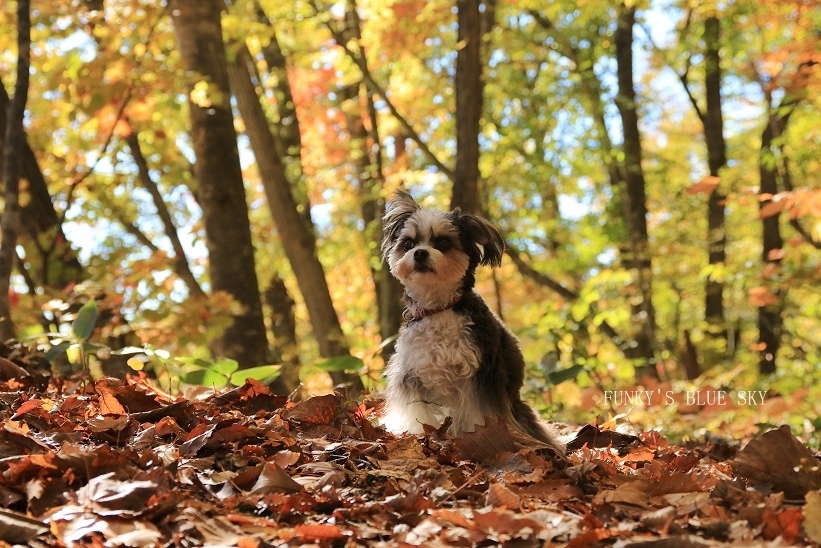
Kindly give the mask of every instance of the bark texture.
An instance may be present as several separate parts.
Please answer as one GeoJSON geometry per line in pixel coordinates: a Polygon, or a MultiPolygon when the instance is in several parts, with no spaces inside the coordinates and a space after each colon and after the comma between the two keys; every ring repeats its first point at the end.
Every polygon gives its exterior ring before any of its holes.
{"type": "Polygon", "coordinates": [[[641,362],[637,367],[637,376],[645,374],[657,376],[655,365],[655,311],[652,301],[652,269],[646,218],[647,214],[644,175],[642,165],[642,147],[638,124],[638,116],[633,78],[633,28],[635,21],[635,8],[621,5],[615,37],[618,90],[616,101],[622,123],[624,162],[622,199],[629,238],[628,256],[622,258],[625,266],[632,271],[635,278],[635,292],[632,296],[632,312],[635,329],[632,357],[641,362]]]}
{"type": "MultiPolygon", "coordinates": [[[[726,144],[723,132],[723,122],[721,93],[720,36],[720,21],[715,15],[707,17],[704,24],[705,60],[705,82],[706,112],[702,115],[708,158],[708,167],[711,176],[719,177],[721,169],[726,165],[726,144]]],[[[726,259],[725,195],[717,188],[709,197],[708,206],[708,260],[710,265],[722,265],[726,259]]],[[[724,282],[707,278],[705,285],[705,318],[708,324],[709,332],[714,336],[723,340],[726,350],[727,330],[723,297],[724,282]]]]}
{"type": "Polygon", "coordinates": [[[233,323],[215,344],[214,352],[237,360],[243,368],[266,363],[268,347],[264,324],[246,201],[231,107],[226,55],[222,38],[220,6],[213,0],[170,0],[169,7],[182,60],[189,77],[189,93],[198,82],[198,90],[207,89],[205,96],[188,93],[191,124],[191,138],[196,158],[197,199],[202,209],[209,256],[209,271],[212,290],[229,292],[243,308],[235,317],[233,323]]]}
{"type": "MultiPolygon", "coordinates": [[[[320,354],[326,358],[349,354],[349,348],[345,340],[329,291],[323,267],[317,255],[315,237],[312,227],[300,212],[291,190],[284,163],[278,152],[275,139],[261,105],[249,71],[250,55],[244,45],[238,49],[230,68],[231,87],[237,102],[257,163],[271,213],[282,239],[282,244],[300,288],[319,347],[320,354]]],[[[347,384],[354,391],[362,390],[364,386],[358,377],[334,371],[331,375],[336,384],[347,384]]]]}
{"type": "Polygon", "coordinates": [[[9,106],[5,127],[2,176],[3,182],[4,209],[0,223],[2,230],[2,240],[0,244],[0,340],[4,341],[15,336],[15,330],[11,315],[9,298],[10,278],[16,258],[17,239],[20,225],[19,189],[20,167],[20,155],[24,140],[23,122],[28,95],[30,59],[31,33],[30,4],[29,0],[17,0],[17,45],[18,49],[15,94],[9,106]]]}
{"type": "Polygon", "coordinates": [[[458,39],[455,81],[456,111],[456,159],[453,182],[452,208],[460,207],[466,212],[479,214],[481,210],[479,186],[479,141],[480,121],[483,105],[482,59],[481,60],[482,23],[480,11],[480,0],[457,0],[458,39]]]}
{"type": "MultiPolygon", "coordinates": [[[[24,273],[30,281],[30,285],[46,289],[61,290],[72,283],[78,283],[87,277],[85,271],[62,229],[61,219],[54,207],[46,182],[34,151],[30,146],[24,133],[19,154],[19,176],[27,180],[27,191],[29,198],[25,204],[20,206],[20,231],[18,244],[24,246],[28,270],[24,273]]],[[[0,151],[3,147],[8,105],[12,102],[0,80],[0,151]]],[[[0,167],[5,164],[0,153],[0,167]]]]}
{"type": "MultiPolygon", "coordinates": [[[[778,288],[771,289],[776,301],[758,308],[759,348],[759,373],[764,374],[773,374],[776,370],[776,358],[780,347],[782,326],[783,296],[778,288]]],[[[768,123],[762,133],[759,163],[760,191],[764,196],[773,196],[779,192],[777,166],[774,155],[773,140],[782,134],[789,117],[774,114],[769,117],[768,123]]],[[[766,216],[762,220],[762,264],[778,265],[781,260],[778,251],[784,246],[780,228],[780,214],[766,216]]],[[[768,198],[759,201],[762,210],[772,201],[768,198]]]]}

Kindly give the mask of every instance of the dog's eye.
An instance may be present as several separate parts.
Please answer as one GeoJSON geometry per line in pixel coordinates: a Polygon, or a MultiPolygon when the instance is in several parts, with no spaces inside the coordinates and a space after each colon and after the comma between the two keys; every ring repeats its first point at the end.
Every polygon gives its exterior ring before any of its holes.
{"type": "Polygon", "coordinates": [[[407,238],[401,241],[399,245],[400,248],[405,251],[409,251],[411,249],[416,245],[416,243],[413,239],[407,238]]]}
{"type": "Polygon", "coordinates": [[[439,237],[435,239],[434,245],[438,250],[442,252],[446,252],[453,248],[453,245],[450,239],[446,237],[439,237]]]}

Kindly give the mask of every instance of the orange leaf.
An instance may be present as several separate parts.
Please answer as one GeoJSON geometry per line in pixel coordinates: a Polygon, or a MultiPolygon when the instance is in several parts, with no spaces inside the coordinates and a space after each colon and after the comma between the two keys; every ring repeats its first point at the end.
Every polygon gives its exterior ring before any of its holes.
{"type": "Polygon", "coordinates": [[[801,526],[803,519],[802,509],[798,508],[788,508],[778,513],[766,508],[763,515],[764,527],[761,535],[768,540],[772,540],[780,536],[787,542],[791,544],[801,537],[801,526]]]}
{"type": "Polygon", "coordinates": [[[748,292],[748,300],[751,306],[758,307],[764,307],[770,305],[776,304],[778,301],[777,297],[766,287],[762,286],[752,287],[748,292]]]}
{"type": "Polygon", "coordinates": [[[113,393],[106,391],[101,391],[99,403],[100,411],[101,415],[125,415],[126,411],[114,395],[113,393]]]}
{"type": "Polygon", "coordinates": [[[705,194],[709,195],[712,194],[720,183],[720,178],[712,175],[705,177],[698,182],[692,185],[686,189],[686,192],[690,194],[705,194]]]}
{"type": "Polygon", "coordinates": [[[786,207],[786,203],[783,199],[778,201],[772,201],[762,206],[760,210],[760,219],[764,219],[778,214],[786,207]]]}
{"type": "Polygon", "coordinates": [[[314,540],[328,540],[345,538],[345,534],[336,526],[331,524],[299,524],[294,529],[295,535],[303,540],[313,541],[314,540]]]}
{"type": "Polygon", "coordinates": [[[42,399],[31,399],[21,405],[17,410],[12,419],[16,419],[25,414],[29,412],[42,406],[42,399]]]}
{"type": "Polygon", "coordinates": [[[767,257],[767,261],[778,261],[784,258],[785,252],[783,248],[779,248],[777,249],[773,249],[768,252],[767,257]]]}

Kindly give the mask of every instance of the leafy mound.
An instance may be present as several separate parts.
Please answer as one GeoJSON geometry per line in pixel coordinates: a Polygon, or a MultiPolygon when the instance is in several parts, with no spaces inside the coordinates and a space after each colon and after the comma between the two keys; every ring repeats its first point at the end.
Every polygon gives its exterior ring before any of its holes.
{"type": "Polygon", "coordinates": [[[820,541],[821,483],[817,457],[785,429],[769,431],[740,451],[719,439],[686,447],[670,446],[656,431],[630,437],[588,426],[571,437],[566,458],[522,445],[516,435],[494,420],[461,439],[449,439],[432,430],[425,436],[394,437],[373,424],[377,401],[356,402],[331,394],[293,403],[253,379],[231,391],[191,401],[162,394],[143,376],[85,382],[41,376],[0,357],[0,473],[0,536],[8,542],[32,545],[179,546],[211,545],[244,547],[313,544],[323,546],[536,545],[557,541],[573,547],[663,540],[689,546],[750,545],[778,540],[785,545],[820,541]]]}

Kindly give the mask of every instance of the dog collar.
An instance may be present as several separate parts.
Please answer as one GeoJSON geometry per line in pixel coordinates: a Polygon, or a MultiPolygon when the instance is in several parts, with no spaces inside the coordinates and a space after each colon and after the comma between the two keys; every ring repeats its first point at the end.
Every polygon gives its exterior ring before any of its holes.
{"type": "MultiPolygon", "coordinates": [[[[440,313],[450,309],[461,300],[462,296],[457,294],[450,303],[439,307],[418,309],[414,312],[412,312],[410,307],[406,308],[405,312],[403,315],[405,320],[409,323],[414,323],[419,321],[426,317],[440,313]]],[[[414,302],[410,295],[406,294],[405,297],[410,303],[414,302]]]]}

